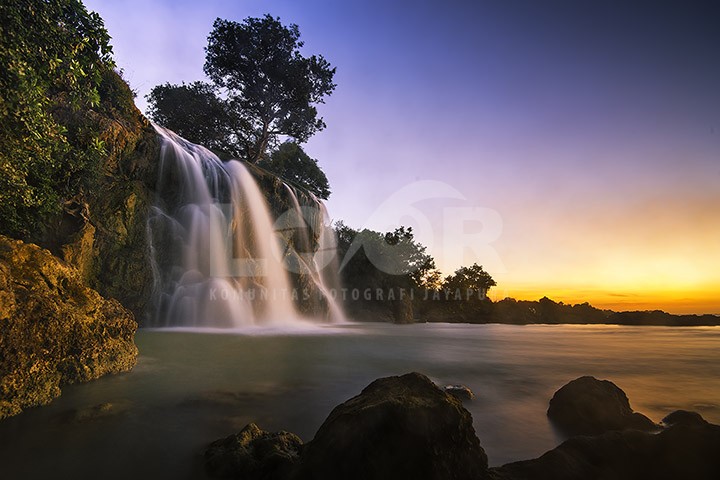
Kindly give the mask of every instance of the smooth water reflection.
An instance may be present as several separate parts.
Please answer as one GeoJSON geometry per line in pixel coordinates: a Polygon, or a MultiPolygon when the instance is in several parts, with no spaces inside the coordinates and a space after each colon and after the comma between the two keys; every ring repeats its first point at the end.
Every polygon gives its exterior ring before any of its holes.
{"type": "Polygon", "coordinates": [[[290,430],[308,441],[335,405],[353,396],[375,378],[415,371],[423,372],[439,384],[461,383],[472,388],[477,398],[464,404],[473,414],[475,428],[492,465],[538,456],[563,440],[555,435],[545,416],[548,401],[556,389],[581,374],[615,381],[627,393],[633,407],[657,421],[677,408],[696,410],[713,423],[720,423],[720,328],[468,325],[441,324],[398,326],[383,324],[365,324],[319,328],[279,334],[261,330],[244,331],[240,334],[192,333],[181,331],[140,331],[136,338],[141,354],[137,366],[131,373],[105,378],[87,385],[66,387],[62,396],[50,406],[33,410],[0,423],[0,460],[4,478],[202,478],[202,452],[208,442],[235,432],[252,420],[267,430],[290,430]],[[108,402],[111,406],[91,408],[108,402]]]}

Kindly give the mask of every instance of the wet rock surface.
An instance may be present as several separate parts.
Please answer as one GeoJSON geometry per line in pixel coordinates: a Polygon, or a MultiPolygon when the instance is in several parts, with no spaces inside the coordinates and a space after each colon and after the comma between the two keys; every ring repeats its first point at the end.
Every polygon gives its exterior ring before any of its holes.
{"type": "Polygon", "coordinates": [[[456,397],[461,400],[470,400],[474,399],[475,395],[469,387],[462,385],[448,385],[443,388],[445,392],[456,397]]]}
{"type": "Polygon", "coordinates": [[[487,457],[475,433],[470,413],[463,408],[459,400],[444,392],[425,376],[416,372],[401,376],[384,378],[374,381],[357,396],[336,407],[318,431],[303,453],[299,478],[328,479],[342,478],[349,479],[409,478],[418,479],[483,479],[487,468],[487,457]]]}
{"type": "Polygon", "coordinates": [[[519,480],[547,480],[613,479],[617,480],[656,479],[664,480],[681,479],[710,480],[720,478],[720,427],[706,423],[693,425],[674,425],[657,434],[634,430],[614,431],[595,436],[576,436],[536,459],[511,463],[492,470],[498,479],[519,480]]]}
{"type": "MultiPolygon", "coordinates": [[[[720,477],[720,427],[707,422],[695,412],[676,411],[666,417],[660,427],[642,415],[641,425],[652,425],[652,432],[622,427],[610,428],[599,434],[574,436],[538,458],[488,469],[487,458],[473,429],[471,417],[458,400],[435,385],[426,377],[416,372],[401,376],[378,379],[363,390],[361,394],[336,407],[320,428],[312,441],[304,445],[294,435],[284,432],[270,434],[251,424],[238,434],[212,444],[206,453],[208,473],[217,478],[276,479],[300,480],[317,479],[423,479],[582,480],[681,479],[714,480],[720,477]]],[[[588,377],[580,377],[556,392],[554,400],[580,387],[583,394],[574,398],[572,404],[586,415],[578,419],[582,425],[586,417],[601,419],[611,414],[610,419],[630,417],[632,426],[638,416],[630,409],[626,394],[611,382],[604,382],[588,377]]]]}
{"type": "Polygon", "coordinates": [[[615,430],[634,429],[648,431],[658,427],[645,416],[632,410],[628,399],[624,391],[608,380],[599,380],[590,376],[584,376],[570,382],[558,390],[551,399],[547,413],[549,420],[563,433],[570,435],[596,435],[615,430]]]}
{"type": "Polygon", "coordinates": [[[205,453],[205,463],[206,471],[215,478],[234,478],[252,480],[271,480],[288,478],[298,461],[302,442],[296,435],[284,431],[272,433],[261,430],[256,424],[250,423],[238,433],[212,443],[205,453]]]}
{"type": "Polygon", "coordinates": [[[108,374],[130,370],[135,364],[137,352],[133,339],[137,325],[131,313],[114,300],[103,298],[83,282],[77,270],[38,246],[0,236],[0,418],[20,413],[23,408],[46,404],[59,395],[62,384],[86,382],[108,374]]]}

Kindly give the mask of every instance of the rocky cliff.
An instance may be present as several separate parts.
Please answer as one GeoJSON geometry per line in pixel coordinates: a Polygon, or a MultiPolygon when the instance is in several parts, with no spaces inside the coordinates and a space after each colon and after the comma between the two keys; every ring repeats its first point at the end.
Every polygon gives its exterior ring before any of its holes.
{"type": "Polygon", "coordinates": [[[80,194],[66,203],[63,213],[37,242],[77,268],[82,278],[102,295],[115,298],[132,311],[140,322],[147,313],[152,291],[153,279],[146,239],[146,222],[156,180],[156,167],[159,154],[159,143],[154,129],[134,105],[132,93],[127,85],[115,71],[107,71],[100,86],[101,106],[97,111],[75,112],[69,109],[61,114],[67,123],[78,122],[77,116],[87,117],[83,121],[92,123],[98,131],[106,152],[103,163],[97,166],[99,175],[96,187],[80,194]]]}
{"type": "Polygon", "coordinates": [[[133,338],[137,325],[131,313],[115,300],[103,298],[95,291],[87,287],[77,270],[38,246],[0,236],[0,418],[18,414],[23,408],[46,404],[59,395],[62,384],[85,382],[107,374],[130,370],[135,364],[137,353],[133,338]]]}

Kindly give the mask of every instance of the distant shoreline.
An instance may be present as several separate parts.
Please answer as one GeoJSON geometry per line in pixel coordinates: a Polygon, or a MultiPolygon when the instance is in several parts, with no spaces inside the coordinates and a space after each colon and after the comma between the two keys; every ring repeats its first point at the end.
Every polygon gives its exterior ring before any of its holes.
{"type": "Polygon", "coordinates": [[[424,300],[420,297],[401,299],[394,300],[360,300],[345,302],[349,316],[360,321],[381,321],[399,323],[450,323],[531,325],[535,324],[552,325],[609,325],[632,326],[720,326],[720,315],[708,314],[673,314],[660,310],[616,311],[596,308],[588,303],[574,304],[567,304],[544,297],[537,301],[519,300],[508,298],[494,302],[488,299],[471,298],[461,301],[451,300],[424,300]],[[402,310],[404,315],[397,315],[398,310],[402,310]]]}

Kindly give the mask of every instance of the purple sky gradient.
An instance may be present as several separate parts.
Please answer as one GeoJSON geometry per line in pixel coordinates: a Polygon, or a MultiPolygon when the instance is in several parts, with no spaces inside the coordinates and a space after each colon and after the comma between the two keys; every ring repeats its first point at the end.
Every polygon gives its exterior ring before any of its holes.
{"type": "Polygon", "coordinates": [[[337,68],[337,90],[320,109],[329,127],[314,137],[306,148],[328,175],[333,192],[328,203],[331,216],[352,226],[388,230],[402,223],[414,225],[445,273],[477,260],[499,281],[495,295],[534,298],[544,295],[573,303],[584,301],[617,308],[664,308],[671,311],[720,313],[720,54],[720,9],[709,2],[619,1],[347,1],[245,0],[239,1],[85,0],[88,9],[100,12],[113,39],[116,59],[138,96],[138,106],[145,109],[144,96],[158,83],[202,80],[206,38],[216,17],[237,20],[268,13],[299,25],[307,54],[320,53],[337,68]],[[415,201],[416,210],[384,208],[382,203],[408,185],[431,180],[407,199],[415,201]],[[464,199],[436,198],[443,184],[459,193],[464,199]],[[461,232],[452,232],[453,214],[469,218],[461,232]],[[498,235],[481,235],[492,232],[495,212],[502,222],[498,235]]]}

